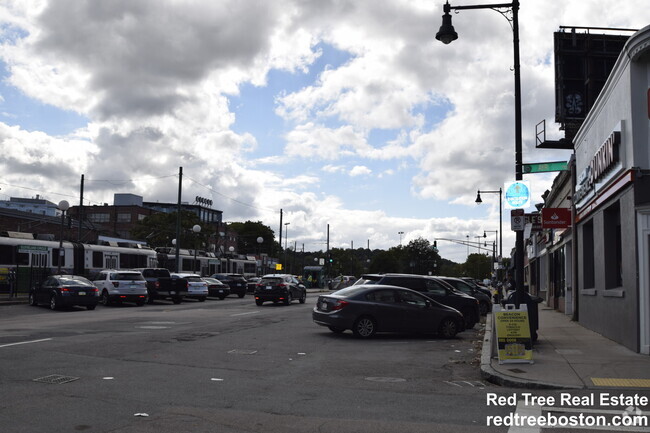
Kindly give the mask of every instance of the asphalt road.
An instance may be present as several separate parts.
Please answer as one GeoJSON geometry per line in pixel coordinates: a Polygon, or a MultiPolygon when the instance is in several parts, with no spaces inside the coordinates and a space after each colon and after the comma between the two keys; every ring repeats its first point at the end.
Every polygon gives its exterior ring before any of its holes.
{"type": "Polygon", "coordinates": [[[95,311],[76,309],[53,312],[44,307],[17,305],[0,307],[0,433],[75,432],[279,432],[333,432],[506,432],[507,428],[486,427],[486,416],[497,414],[506,415],[511,409],[486,406],[486,392],[504,392],[503,388],[482,382],[476,362],[480,341],[480,325],[450,341],[431,336],[383,335],[367,341],[356,339],[348,332],[338,335],[311,322],[311,312],[317,295],[310,294],[306,304],[256,306],[250,295],[242,299],[230,297],[225,300],[189,301],[179,305],[164,302],[143,306],[98,307],[95,311]]]}

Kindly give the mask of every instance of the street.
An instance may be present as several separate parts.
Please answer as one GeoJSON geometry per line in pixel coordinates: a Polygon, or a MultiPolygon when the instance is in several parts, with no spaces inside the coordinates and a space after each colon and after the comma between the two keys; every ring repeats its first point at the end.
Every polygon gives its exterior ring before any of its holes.
{"type": "Polygon", "coordinates": [[[339,336],[311,322],[311,312],[317,295],[310,293],[306,304],[256,306],[250,296],[173,305],[162,301],[142,307],[127,305],[86,310],[80,308],[53,312],[44,307],[3,306],[0,322],[0,385],[2,390],[0,432],[89,432],[371,432],[500,431],[485,427],[486,416],[509,411],[485,407],[485,391],[501,389],[482,382],[476,365],[478,329],[467,331],[450,341],[431,336],[381,335],[368,341],[355,339],[349,331],[339,336]]]}

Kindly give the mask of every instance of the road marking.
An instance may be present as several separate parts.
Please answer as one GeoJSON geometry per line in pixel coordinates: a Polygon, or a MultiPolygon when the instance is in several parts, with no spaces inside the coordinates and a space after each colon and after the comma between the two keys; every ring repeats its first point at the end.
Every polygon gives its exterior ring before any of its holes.
{"type": "MultiPolygon", "coordinates": [[[[516,409],[516,413],[522,416],[540,417],[542,414],[542,406],[536,405],[526,405],[524,400],[519,400],[516,409]]],[[[537,426],[512,426],[508,429],[508,433],[541,433],[541,427],[537,426]]]]}
{"type": "Polygon", "coordinates": [[[230,317],[240,316],[245,315],[257,314],[260,312],[258,311],[253,311],[255,312],[251,312],[239,313],[230,315],[230,317]]]}
{"type": "Polygon", "coordinates": [[[637,387],[650,388],[650,379],[643,379],[621,378],[591,378],[594,385],[599,386],[624,387],[637,387]]]}
{"type": "Polygon", "coordinates": [[[52,340],[52,338],[45,338],[47,339],[43,339],[37,340],[27,341],[12,343],[1,345],[0,344],[0,348],[18,345],[34,343],[48,341],[52,340]]]}

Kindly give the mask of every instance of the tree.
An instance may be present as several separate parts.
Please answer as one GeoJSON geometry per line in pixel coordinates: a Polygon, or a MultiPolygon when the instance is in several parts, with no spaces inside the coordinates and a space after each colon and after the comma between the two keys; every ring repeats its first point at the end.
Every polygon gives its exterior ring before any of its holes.
{"type": "MultiPolygon", "coordinates": [[[[159,212],[148,216],[137,222],[130,233],[133,238],[146,241],[150,246],[155,247],[172,246],[172,241],[176,236],[177,212],[169,213],[159,212]]],[[[186,211],[181,211],[181,222],[180,245],[186,248],[192,248],[197,240],[202,244],[206,243],[208,236],[208,230],[203,230],[198,234],[192,233],[192,227],[197,224],[201,223],[198,216],[192,212],[186,211]]]]}
{"type": "Polygon", "coordinates": [[[249,253],[254,254],[259,252],[267,254],[271,257],[278,257],[281,251],[281,247],[275,239],[274,231],[268,226],[259,221],[253,222],[249,220],[243,223],[239,222],[234,222],[229,224],[229,228],[237,233],[237,251],[244,254],[249,253]],[[260,236],[264,241],[260,244],[256,241],[260,236]]]}

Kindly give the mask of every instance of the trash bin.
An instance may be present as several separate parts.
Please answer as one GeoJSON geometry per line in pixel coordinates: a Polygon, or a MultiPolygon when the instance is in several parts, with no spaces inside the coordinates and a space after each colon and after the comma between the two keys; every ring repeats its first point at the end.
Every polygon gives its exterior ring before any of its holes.
{"type": "Polygon", "coordinates": [[[505,304],[513,304],[518,305],[525,304],[527,308],[529,320],[529,326],[531,339],[534,343],[538,338],[537,331],[539,327],[539,319],[538,304],[544,300],[537,296],[532,295],[527,292],[523,292],[520,300],[517,291],[513,291],[503,302],[505,304]]]}

